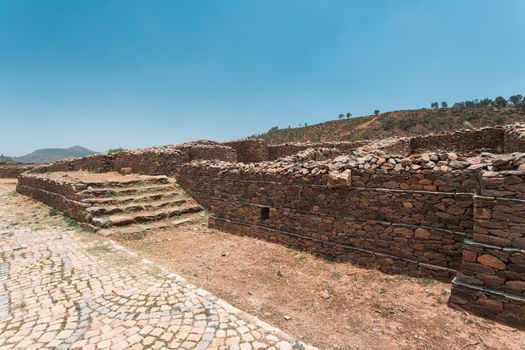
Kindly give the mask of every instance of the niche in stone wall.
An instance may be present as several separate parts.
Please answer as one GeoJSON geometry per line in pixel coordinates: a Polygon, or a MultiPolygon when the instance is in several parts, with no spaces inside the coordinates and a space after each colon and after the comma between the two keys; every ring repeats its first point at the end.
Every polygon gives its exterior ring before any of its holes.
{"type": "Polygon", "coordinates": [[[269,219],[270,213],[270,208],[268,207],[260,207],[260,217],[261,221],[263,221],[269,219]]]}

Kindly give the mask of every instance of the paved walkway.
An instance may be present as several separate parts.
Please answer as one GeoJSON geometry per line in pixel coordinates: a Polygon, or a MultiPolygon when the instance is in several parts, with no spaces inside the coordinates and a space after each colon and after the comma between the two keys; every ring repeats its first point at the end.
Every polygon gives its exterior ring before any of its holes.
{"type": "Polygon", "coordinates": [[[314,349],[300,343],[278,330],[212,296],[207,292],[187,283],[182,277],[159,268],[111,241],[105,241],[74,228],[56,224],[58,219],[49,217],[49,208],[14,193],[14,185],[1,181],[0,186],[0,349],[144,349],[314,349]]]}

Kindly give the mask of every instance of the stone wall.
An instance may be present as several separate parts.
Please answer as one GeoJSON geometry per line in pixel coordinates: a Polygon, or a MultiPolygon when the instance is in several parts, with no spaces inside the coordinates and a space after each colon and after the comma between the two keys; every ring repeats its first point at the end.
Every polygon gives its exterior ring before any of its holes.
{"type": "Polygon", "coordinates": [[[332,142],[310,143],[296,143],[292,142],[275,145],[268,145],[268,158],[265,160],[274,160],[296,154],[307,149],[312,148],[333,148],[338,150],[344,153],[350,153],[355,150],[369,143],[369,141],[358,141],[354,142],[332,142]]]}
{"type": "Polygon", "coordinates": [[[269,150],[268,145],[266,141],[262,139],[242,139],[244,140],[230,141],[222,144],[233,148],[236,152],[238,162],[248,163],[253,162],[259,162],[269,160],[269,150]]]}
{"type": "Polygon", "coordinates": [[[32,171],[39,172],[72,171],[85,170],[98,172],[121,171],[122,168],[131,168],[131,172],[149,175],[173,175],[181,164],[189,162],[193,160],[200,160],[211,159],[232,162],[237,160],[235,151],[233,148],[215,143],[210,141],[201,141],[193,143],[148,148],[139,150],[129,151],[124,151],[112,154],[97,154],[81,158],[63,160],[47,165],[38,166],[32,171]]]}
{"type": "Polygon", "coordinates": [[[506,126],[505,130],[504,145],[504,153],[523,152],[525,151],[525,126],[518,124],[514,125],[506,126]]]}
{"type": "Polygon", "coordinates": [[[55,179],[51,179],[44,176],[33,174],[24,174],[19,177],[17,187],[17,192],[39,201],[64,213],[69,217],[78,221],[83,222],[88,219],[85,215],[85,209],[90,205],[81,202],[77,196],[77,192],[86,188],[77,187],[77,185],[55,179]]]}
{"type": "MultiPolygon", "coordinates": [[[[448,280],[454,278],[450,304],[520,328],[525,324],[525,153],[499,154],[475,151],[464,145],[465,152],[428,152],[417,154],[388,156],[384,150],[404,151],[411,140],[402,138],[402,142],[382,142],[375,153],[367,148],[371,145],[363,146],[352,155],[343,155],[336,149],[311,149],[277,161],[252,164],[236,164],[210,161],[185,163],[177,174],[178,182],[203,205],[211,210],[209,226],[231,233],[256,237],[318,254],[333,256],[383,270],[448,280]]],[[[481,138],[478,145],[495,136],[500,137],[500,127],[497,132],[467,133],[481,138]]],[[[501,152],[499,146],[492,151],[501,152]]],[[[521,146],[512,149],[523,151],[521,146]]]]}
{"type": "Polygon", "coordinates": [[[419,136],[411,138],[410,145],[412,152],[424,150],[440,150],[466,152],[478,150],[490,150],[496,153],[502,153],[504,148],[504,137],[505,131],[503,127],[492,127],[473,130],[462,130],[450,133],[435,134],[423,136],[419,136]]]}
{"type": "MultiPolygon", "coordinates": [[[[124,152],[112,155],[97,155],[36,168],[33,172],[80,170],[109,171],[131,168],[134,173],[175,176],[179,184],[201,204],[211,210],[209,226],[234,234],[251,236],[283,244],[294,248],[375,267],[384,271],[453,280],[450,305],[525,329],[525,155],[524,128],[518,125],[408,138],[394,138],[377,141],[268,145],[262,140],[250,139],[218,144],[209,141],[124,152]]],[[[19,182],[18,191],[58,208],[70,208],[68,215],[81,221],[81,205],[72,194],[75,190],[57,181],[22,175],[19,182]]]]}
{"type": "Polygon", "coordinates": [[[474,224],[473,232],[464,240],[461,269],[458,275],[454,280],[450,304],[502,322],[525,329],[525,171],[504,171],[502,172],[485,172],[481,178],[481,186],[480,195],[474,196],[474,210],[473,214],[474,224]]]}
{"type": "Polygon", "coordinates": [[[328,160],[319,160],[319,155],[310,154],[311,161],[302,154],[282,159],[278,162],[268,162],[246,165],[212,162],[196,162],[184,165],[177,175],[178,181],[197,200],[212,211],[210,225],[237,234],[248,234],[322,254],[333,254],[342,258],[377,266],[383,270],[404,268],[407,273],[432,276],[449,280],[460,266],[462,242],[473,230],[473,196],[479,187],[480,163],[474,164],[471,159],[458,158],[457,154],[436,154],[414,155],[410,158],[388,158],[372,155],[360,158],[341,155],[328,160]],[[402,265],[392,264],[392,260],[402,265]]]}
{"type": "Polygon", "coordinates": [[[16,179],[20,174],[24,172],[32,169],[35,165],[31,164],[0,164],[0,179],[4,179],[11,178],[16,179]]]}

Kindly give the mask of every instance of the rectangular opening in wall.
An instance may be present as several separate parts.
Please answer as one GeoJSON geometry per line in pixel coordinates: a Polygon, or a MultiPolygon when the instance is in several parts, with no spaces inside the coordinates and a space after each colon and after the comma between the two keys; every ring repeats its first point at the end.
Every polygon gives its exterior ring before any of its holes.
{"type": "Polygon", "coordinates": [[[270,209],[269,207],[260,207],[260,218],[261,220],[265,220],[269,219],[270,209]]]}

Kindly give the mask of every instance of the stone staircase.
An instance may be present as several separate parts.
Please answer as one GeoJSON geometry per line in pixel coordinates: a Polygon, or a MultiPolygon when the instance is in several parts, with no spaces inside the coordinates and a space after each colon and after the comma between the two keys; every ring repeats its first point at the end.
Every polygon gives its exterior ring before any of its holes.
{"type": "Polygon", "coordinates": [[[203,214],[203,208],[199,205],[170,178],[163,176],[142,176],[142,178],[129,180],[119,179],[107,181],[95,181],[89,182],[83,181],[87,188],[77,193],[80,202],[89,205],[85,210],[87,214],[87,223],[100,234],[105,235],[119,234],[132,235],[140,234],[150,230],[171,227],[199,219],[203,214]]]}

